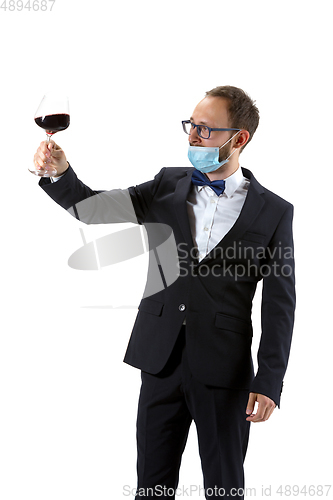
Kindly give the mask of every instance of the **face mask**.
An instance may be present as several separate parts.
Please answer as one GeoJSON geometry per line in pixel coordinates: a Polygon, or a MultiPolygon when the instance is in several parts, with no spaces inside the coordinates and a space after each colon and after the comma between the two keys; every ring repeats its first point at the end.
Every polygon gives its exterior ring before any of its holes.
{"type": "Polygon", "coordinates": [[[236,149],[232,152],[226,160],[219,162],[219,150],[231,141],[239,132],[239,131],[231,137],[226,143],[219,147],[209,147],[189,146],[188,153],[188,157],[193,166],[198,170],[204,173],[212,172],[216,170],[229,161],[229,159],[236,150],[236,149]]]}

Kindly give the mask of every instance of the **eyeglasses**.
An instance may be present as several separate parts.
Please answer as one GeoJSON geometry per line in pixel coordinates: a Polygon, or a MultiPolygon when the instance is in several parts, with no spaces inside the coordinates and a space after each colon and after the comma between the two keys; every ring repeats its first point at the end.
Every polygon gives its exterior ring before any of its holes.
{"type": "Polygon", "coordinates": [[[189,120],[185,120],[187,121],[182,121],[182,124],[184,132],[189,136],[195,127],[199,136],[200,137],[204,139],[209,139],[212,131],[239,131],[242,129],[234,128],[212,128],[207,126],[194,124],[189,120]]]}

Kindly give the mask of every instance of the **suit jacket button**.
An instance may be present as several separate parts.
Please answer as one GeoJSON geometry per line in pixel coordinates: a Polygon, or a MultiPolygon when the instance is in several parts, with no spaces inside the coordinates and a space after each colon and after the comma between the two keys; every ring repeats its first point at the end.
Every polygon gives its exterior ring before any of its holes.
{"type": "Polygon", "coordinates": [[[180,304],[179,306],[179,310],[181,311],[185,311],[186,307],[184,304],[180,304]]]}

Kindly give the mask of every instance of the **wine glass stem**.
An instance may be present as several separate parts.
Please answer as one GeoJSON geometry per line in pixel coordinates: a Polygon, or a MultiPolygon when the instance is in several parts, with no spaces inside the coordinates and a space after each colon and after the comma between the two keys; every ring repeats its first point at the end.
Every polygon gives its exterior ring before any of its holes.
{"type": "MultiPolygon", "coordinates": [[[[49,142],[50,144],[50,139],[52,136],[52,134],[50,134],[47,132],[46,131],[47,138],[46,143],[48,148],[49,142]]],[[[46,165],[46,170],[48,170],[48,168],[46,165]]]]}

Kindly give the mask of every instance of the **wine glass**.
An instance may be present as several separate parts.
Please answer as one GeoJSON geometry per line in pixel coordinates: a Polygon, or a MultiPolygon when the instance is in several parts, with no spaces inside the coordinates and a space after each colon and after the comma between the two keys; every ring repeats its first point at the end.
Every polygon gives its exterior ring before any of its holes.
{"type": "MultiPolygon", "coordinates": [[[[48,93],[43,98],[35,114],[35,120],[36,124],[45,130],[47,135],[47,144],[50,140],[50,137],[57,132],[66,130],[70,123],[69,106],[68,97],[59,95],[48,93]]],[[[46,163],[44,163],[44,167],[39,170],[34,166],[34,168],[28,170],[32,173],[38,176],[47,177],[55,176],[57,173],[56,169],[52,168],[46,163]]]]}

